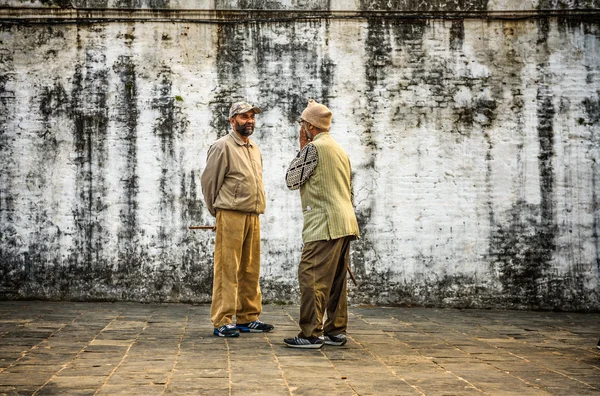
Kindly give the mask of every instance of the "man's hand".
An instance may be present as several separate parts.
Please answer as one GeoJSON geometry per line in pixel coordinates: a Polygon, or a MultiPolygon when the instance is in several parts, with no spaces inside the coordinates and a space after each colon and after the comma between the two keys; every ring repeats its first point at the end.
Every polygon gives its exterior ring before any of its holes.
{"type": "Polygon", "coordinates": [[[311,141],[312,140],[308,139],[306,131],[305,131],[303,126],[301,126],[300,129],[299,136],[300,150],[302,150],[305,146],[311,142],[311,141]]]}

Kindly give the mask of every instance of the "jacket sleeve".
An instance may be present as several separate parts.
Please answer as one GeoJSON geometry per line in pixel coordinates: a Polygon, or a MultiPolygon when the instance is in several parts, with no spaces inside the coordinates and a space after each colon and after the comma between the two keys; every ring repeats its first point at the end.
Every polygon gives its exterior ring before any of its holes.
{"type": "Polygon", "coordinates": [[[208,209],[211,215],[216,216],[216,210],[214,206],[215,203],[224,180],[229,168],[227,156],[225,152],[225,148],[213,144],[208,150],[206,166],[202,174],[201,179],[202,192],[208,209]]]}
{"type": "Polygon", "coordinates": [[[286,181],[287,187],[291,190],[296,190],[309,179],[318,163],[318,152],[316,147],[312,144],[307,144],[292,161],[286,172],[286,181]]]}

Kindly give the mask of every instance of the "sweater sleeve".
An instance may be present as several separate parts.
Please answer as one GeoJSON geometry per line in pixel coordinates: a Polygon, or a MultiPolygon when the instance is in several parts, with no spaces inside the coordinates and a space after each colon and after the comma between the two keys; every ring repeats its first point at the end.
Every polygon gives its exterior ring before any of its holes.
{"type": "Polygon", "coordinates": [[[314,171],[318,163],[318,155],[317,148],[312,144],[307,144],[292,161],[286,172],[286,181],[287,187],[291,190],[296,190],[310,178],[314,171]]]}

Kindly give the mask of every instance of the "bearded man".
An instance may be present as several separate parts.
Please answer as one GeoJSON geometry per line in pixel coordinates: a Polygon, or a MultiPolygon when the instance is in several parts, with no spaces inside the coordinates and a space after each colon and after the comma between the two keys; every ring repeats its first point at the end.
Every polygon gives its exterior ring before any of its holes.
{"type": "Polygon", "coordinates": [[[269,332],[275,327],[258,319],[262,309],[262,297],[259,284],[260,268],[260,228],[259,215],[265,212],[266,201],[262,176],[262,158],[259,148],[249,137],[253,133],[255,125],[255,114],[261,113],[261,109],[244,101],[234,103],[229,110],[229,119],[232,129],[229,134],[217,140],[208,150],[206,167],[201,177],[202,190],[208,210],[216,219],[216,236],[214,256],[214,274],[212,300],[210,312],[214,328],[213,335],[223,337],[238,337],[240,332],[269,332]],[[235,314],[235,325],[233,320],[235,314]]]}

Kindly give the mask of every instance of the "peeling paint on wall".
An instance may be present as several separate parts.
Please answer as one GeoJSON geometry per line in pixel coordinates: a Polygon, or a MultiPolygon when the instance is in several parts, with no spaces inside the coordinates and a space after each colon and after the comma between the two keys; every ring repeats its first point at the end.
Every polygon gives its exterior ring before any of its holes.
{"type": "MultiPolygon", "coordinates": [[[[596,22],[540,18],[536,20],[488,21],[473,19],[395,19],[377,17],[334,20],[325,18],[234,23],[120,22],[77,24],[4,24],[0,31],[0,297],[9,298],[207,302],[211,298],[213,233],[188,231],[187,226],[214,222],[205,208],[198,183],[210,144],[229,131],[227,112],[232,102],[243,98],[262,107],[254,137],[263,154],[267,210],[261,218],[262,246],[262,286],[265,302],[297,302],[296,268],[301,249],[301,214],[298,194],[285,189],[284,172],[298,148],[296,120],[310,97],[325,103],[334,111],[332,133],[351,156],[357,216],[363,237],[352,245],[352,263],[360,285],[349,287],[351,302],[439,306],[598,310],[600,261],[599,155],[600,93],[600,28],[596,22]]],[[[173,7],[173,2],[147,1],[85,2],[86,7],[173,7]]],[[[488,10],[487,2],[430,3],[433,10],[488,10]]],[[[419,4],[396,2],[389,9],[421,9],[419,4]]],[[[387,3],[361,3],[361,9],[388,9],[387,3]]],[[[259,4],[264,9],[298,6],[281,2],[259,4]]],[[[45,2],[47,6],[68,7],[67,2],[45,2]]]]}

